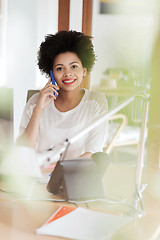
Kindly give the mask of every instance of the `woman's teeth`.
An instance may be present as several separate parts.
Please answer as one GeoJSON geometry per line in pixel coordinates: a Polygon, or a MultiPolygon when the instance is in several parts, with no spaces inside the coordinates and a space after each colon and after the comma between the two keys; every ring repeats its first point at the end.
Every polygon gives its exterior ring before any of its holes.
{"type": "Polygon", "coordinates": [[[64,80],[65,83],[70,83],[74,82],[74,79],[70,80],[64,80]]]}

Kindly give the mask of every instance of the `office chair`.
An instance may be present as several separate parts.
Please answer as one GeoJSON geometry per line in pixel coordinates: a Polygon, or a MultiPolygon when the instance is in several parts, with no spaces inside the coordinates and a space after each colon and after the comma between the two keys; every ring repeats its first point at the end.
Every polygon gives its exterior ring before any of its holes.
{"type": "Polygon", "coordinates": [[[39,90],[28,90],[27,95],[26,103],[31,97],[33,97],[31,96],[39,92],[39,90]]]}
{"type": "Polygon", "coordinates": [[[13,144],[13,89],[11,88],[4,87],[0,87],[0,151],[3,151],[5,147],[10,146],[8,145],[13,144]]]}

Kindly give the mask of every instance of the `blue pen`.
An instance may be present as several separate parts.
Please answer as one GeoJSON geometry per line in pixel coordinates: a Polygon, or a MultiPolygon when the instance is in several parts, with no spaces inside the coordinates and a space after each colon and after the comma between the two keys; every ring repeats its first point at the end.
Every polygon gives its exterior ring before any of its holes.
{"type": "MultiPolygon", "coordinates": [[[[53,71],[51,70],[50,69],[50,74],[52,82],[53,85],[57,85],[55,79],[53,75],[53,71]]],[[[55,97],[56,96],[58,95],[54,93],[55,97]]]]}

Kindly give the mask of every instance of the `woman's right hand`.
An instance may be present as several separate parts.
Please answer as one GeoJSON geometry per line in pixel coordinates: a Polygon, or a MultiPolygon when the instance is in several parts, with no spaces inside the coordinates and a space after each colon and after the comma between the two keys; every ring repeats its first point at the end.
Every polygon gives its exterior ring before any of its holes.
{"type": "Polygon", "coordinates": [[[45,87],[41,89],[39,93],[39,97],[36,105],[36,109],[37,107],[38,109],[43,111],[51,102],[51,101],[55,100],[58,95],[57,89],[58,91],[60,86],[51,84],[51,79],[49,79],[49,80],[45,86],[45,87]]]}

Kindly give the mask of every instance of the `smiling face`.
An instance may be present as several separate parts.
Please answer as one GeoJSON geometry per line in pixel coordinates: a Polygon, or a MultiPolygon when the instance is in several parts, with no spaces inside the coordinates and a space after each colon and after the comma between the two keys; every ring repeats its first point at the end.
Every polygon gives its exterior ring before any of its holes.
{"type": "Polygon", "coordinates": [[[83,68],[81,61],[75,53],[71,52],[66,52],[58,55],[55,59],[53,65],[53,73],[56,81],[60,88],[61,89],[68,91],[70,91],[79,88],[83,78],[86,74],[86,70],[87,69],[83,68]]]}

